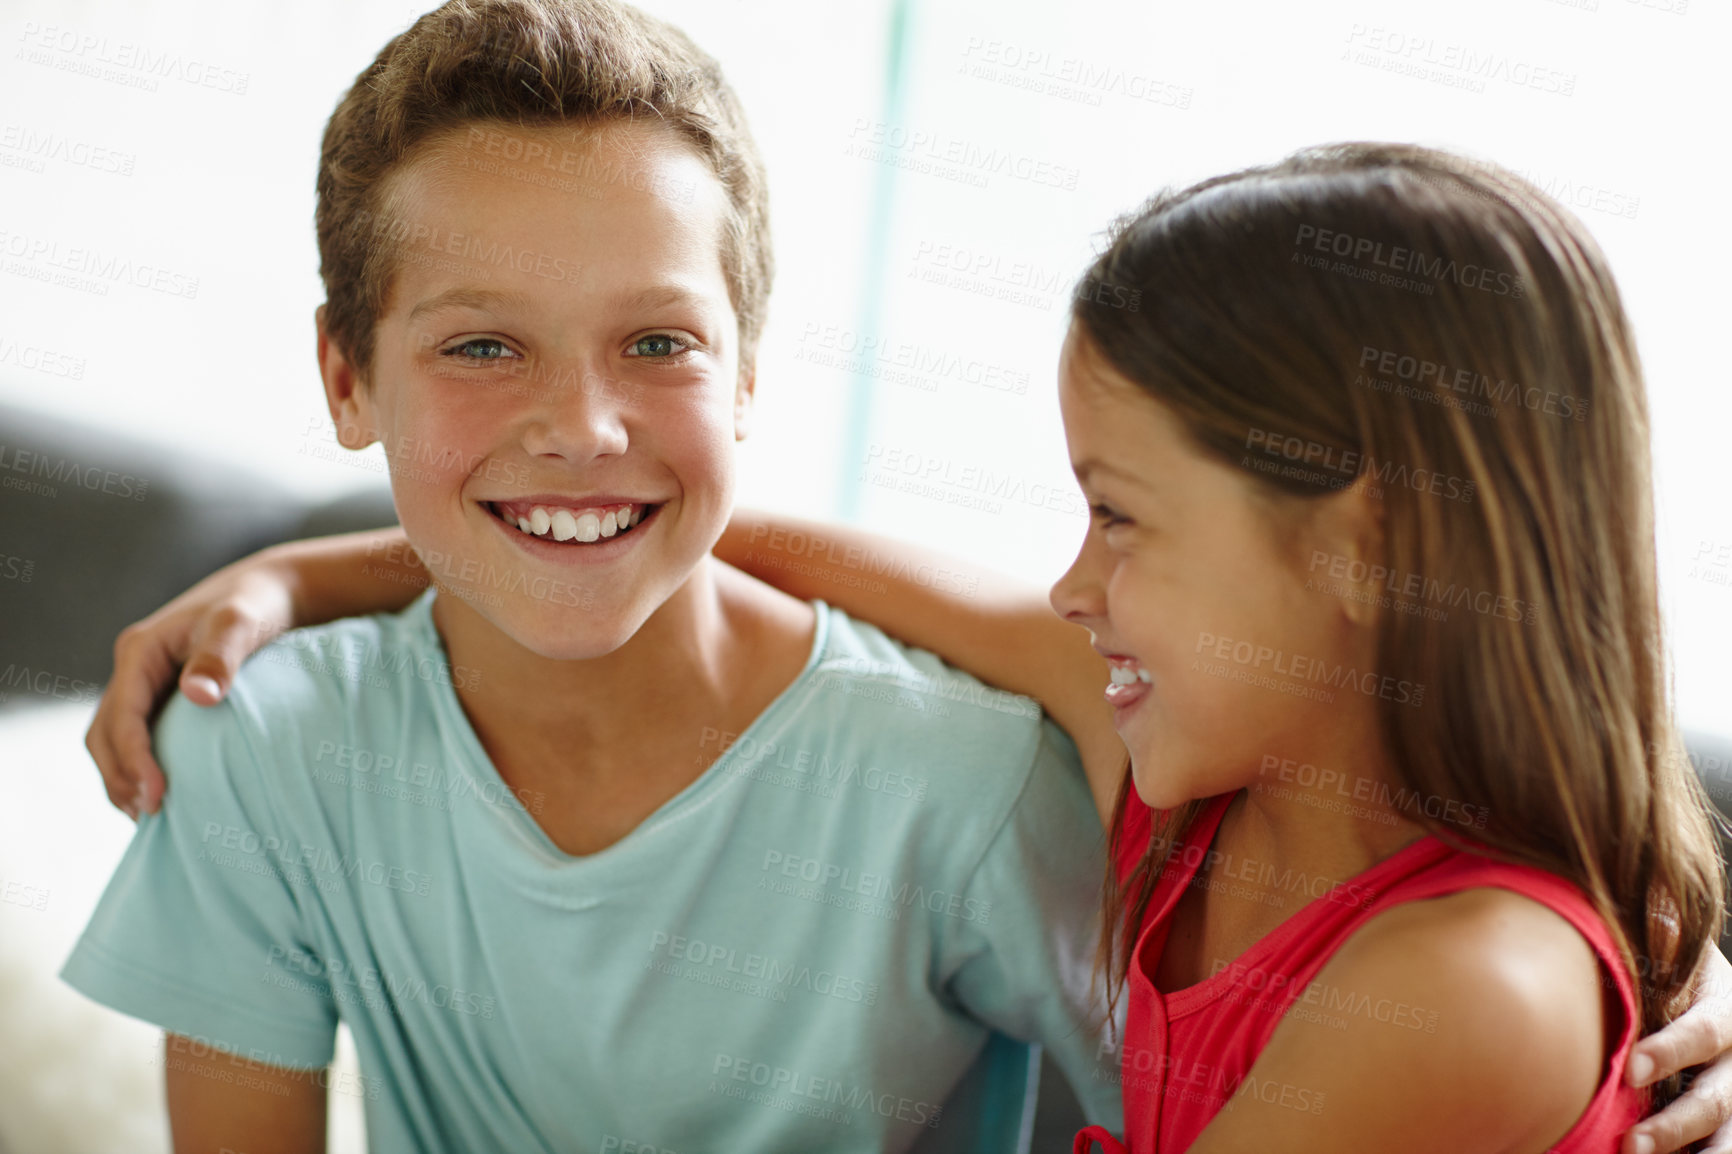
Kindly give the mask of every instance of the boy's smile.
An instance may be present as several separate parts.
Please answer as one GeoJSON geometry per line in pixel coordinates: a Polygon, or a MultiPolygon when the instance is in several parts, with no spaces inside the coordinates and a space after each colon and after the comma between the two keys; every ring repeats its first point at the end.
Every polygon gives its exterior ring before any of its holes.
{"type": "Polygon", "coordinates": [[[326,366],[334,413],[384,442],[399,516],[416,549],[455,559],[435,576],[458,596],[440,602],[441,627],[462,633],[486,620],[530,652],[556,661],[600,657],[624,645],[665,602],[677,598],[725,525],[734,492],[733,443],[742,433],[752,380],[738,365],[738,327],[721,255],[727,214],[724,190],[689,144],[655,124],[612,123],[593,128],[501,126],[499,130],[556,152],[584,151],[583,176],[558,179],[478,153],[463,127],[430,139],[394,176],[379,216],[396,246],[396,272],[379,323],[369,386],[349,388],[326,366]],[[548,577],[560,578],[565,596],[544,593],[548,577]]]}

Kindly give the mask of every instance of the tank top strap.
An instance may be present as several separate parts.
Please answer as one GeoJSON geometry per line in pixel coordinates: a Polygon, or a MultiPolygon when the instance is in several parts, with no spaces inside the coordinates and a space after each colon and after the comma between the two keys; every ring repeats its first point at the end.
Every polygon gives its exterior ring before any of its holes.
{"type": "Polygon", "coordinates": [[[1452,848],[1452,852],[1434,867],[1401,880],[1380,893],[1367,912],[1372,915],[1399,903],[1443,896],[1475,888],[1495,887],[1523,895],[1564,918],[1589,944],[1617,992],[1624,1011],[1624,1023],[1614,1057],[1615,1066],[1619,1067],[1636,1040],[1639,1015],[1634,981],[1608,925],[1588,897],[1573,883],[1537,867],[1501,861],[1473,851],[1452,848]]]}

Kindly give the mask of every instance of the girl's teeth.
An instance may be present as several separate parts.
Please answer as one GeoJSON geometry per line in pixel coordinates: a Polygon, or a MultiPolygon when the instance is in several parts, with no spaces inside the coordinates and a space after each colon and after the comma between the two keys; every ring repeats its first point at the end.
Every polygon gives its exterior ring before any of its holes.
{"type": "Polygon", "coordinates": [[[558,541],[565,541],[581,536],[581,522],[567,510],[561,509],[552,514],[551,523],[554,539],[558,541]]]}
{"type": "Polygon", "coordinates": [[[589,543],[599,539],[601,523],[599,518],[593,512],[584,512],[575,522],[577,539],[581,542],[589,543]]]}
{"type": "Polygon", "coordinates": [[[1131,685],[1139,682],[1148,684],[1152,684],[1152,675],[1145,669],[1139,666],[1134,668],[1114,663],[1110,668],[1110,682],[1114,685],[1131,685]]]}
{"type": "Polygon", "coordinates": [[[537,506],[532,509],[530,516],[530,531],[539,536],[548,534],[551,524],[551,517],[544,508],[537,506]]]}
{"type": "Polygon", "coordinates": [[[531,522],[527,517],[517,517],[517,524],[522,532],[529,533],[533,531],[531,522]]]}
{"type": "Polygon", "coordinates": [[[609,538],[614,536],[618,530],[616,515],[613,511],[609,511],[601,518],[599,526],[600,537],[609,538]]]}
{"type": "Polygon", "coordinates": [[[644,507],[640,505],[635,505],[631,507],[629,524],[634,527],[639,523],[643,515],[644,507]]]}

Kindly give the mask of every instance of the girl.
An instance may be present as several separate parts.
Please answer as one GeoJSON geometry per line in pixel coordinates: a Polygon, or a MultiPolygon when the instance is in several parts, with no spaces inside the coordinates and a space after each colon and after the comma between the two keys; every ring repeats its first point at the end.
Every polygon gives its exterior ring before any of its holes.
{"type": "MultiPolygon", "coordinates": [[[[1683,756],[1666,700],[1657,598],[1645,396],[1628,324],[1604,257],[1573,216],[1508,172],[1414,146],[1354,144],[1320,148],[1158,197],[1120,225],[1082,285],[1141,292],[1079,291],[1060,365],[1060,397],[1072,462],[1094,515],[1077,561],[1052,591],[1052,607],[1091,638],[997,597],[961,598],[908,583],[886,598],[827,581],[821,566],[759,572],[799,596],[821,595],[1010,689],[1033,693],[1077,740],[1111,835],[1100,963],[1110,994],[1127,1005],[1120,1053],[1130,1150],[1611,1151],[1649,1103],[1622,1079],[1637,1039],[1674,1019],[1723,917],[1718,865],[1706,801],[1683,756]]],[[[257,633],[234,622],[285,624],[284,578],[261,566],[169,609],[120,647],[131,694],[105,700],[90,741],[118,802],[131,801],[112,742],[131,741],[126,762],[147,763],[134,722],[187,638],[207,654],[182,684],[213,698],[257,633]]],[[[400,604],[402,586],[359,588],[355,543],[299,552],[303,614],[400,604]]],[[[754,531],[736,522],[724,553],[741,561],[754,531]]],[[[1124,1148],[1096,1130],[1078,1136],[1077,1150],[1124,1148]]]]}

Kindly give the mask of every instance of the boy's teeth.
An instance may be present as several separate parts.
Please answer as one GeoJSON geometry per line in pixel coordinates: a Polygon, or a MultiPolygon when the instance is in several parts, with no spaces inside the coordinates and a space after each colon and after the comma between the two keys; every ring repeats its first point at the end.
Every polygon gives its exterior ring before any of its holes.
{"type": "Polygon", "coordinates": [[[646,507],[642,505],[630,505],[608,509],[601,513],[586,511],[579,513],[564,507],[547,507],[536,505],[525,513],[515,515],[503,509],[496,510],[502,518],[526,534],[562,542],[573,541],[588,543],[616,536],[637,525],[643,517],[646,507]]]}

